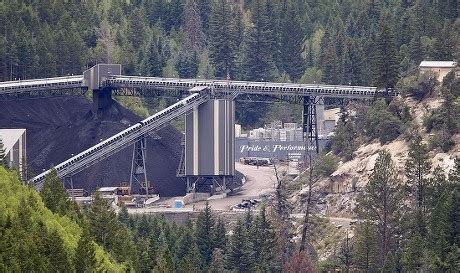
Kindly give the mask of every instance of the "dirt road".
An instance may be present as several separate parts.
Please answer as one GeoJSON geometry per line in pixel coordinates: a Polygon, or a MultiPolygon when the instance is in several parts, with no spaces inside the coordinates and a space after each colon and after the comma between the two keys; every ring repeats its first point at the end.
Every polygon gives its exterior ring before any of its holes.
{"type": "MultiPolygon", "coordinates": [[[[259,198],[261,194],[269,193],[275,191],[276,179],[273,166],[262,166],[258,167],[254,166],[246,165],[237,162],[235,166],[237,170],[243,174],[246,178],[246,181],[239,192],[226,197],[226,198],[210,200],[209,203],[214,210],[230,210],[232,206],[240,202],[244,199],[250,199],[259,198]]],[[[195,209],[199,209],[205,207],[205,202],[194,203],[195,209]]],[[[285,167],[278,167],[280,173],[285,167]]]]}

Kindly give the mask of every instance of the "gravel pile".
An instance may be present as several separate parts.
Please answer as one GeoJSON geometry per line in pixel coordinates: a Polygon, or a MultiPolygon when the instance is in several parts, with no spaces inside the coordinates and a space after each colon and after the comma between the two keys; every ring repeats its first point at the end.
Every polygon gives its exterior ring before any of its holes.
{"type": "MultiPolygon", "coordinates": [[[[111,107],[96,117],[92,109],[92,103],[83,97],[54,97],[54,98],[8,101],[0,101],[0,128],[27,128],[27,154],[29,167],[34,175],[69,158],[72,154],[76,154],[98,143],[101,139],[105,139],[137,122],[140,118],[114,101],[111,107]]],[[[181,154],[180,145],[182,134],[170,125],[158,130],[156,137],[149,136],[147,140],[147,169],[148,179],[161,196],[175,196],[185,194],[185,182],[181,179],[176,177],[176,170],[179,163],[181,154]]],[[[118,186],[122,182],[128,182],[131,165],[132,147],[127,147],[122,151],[74,176],[73,180],[75,188],[83,188],[90,191],[103,186],[118,186]]]]}

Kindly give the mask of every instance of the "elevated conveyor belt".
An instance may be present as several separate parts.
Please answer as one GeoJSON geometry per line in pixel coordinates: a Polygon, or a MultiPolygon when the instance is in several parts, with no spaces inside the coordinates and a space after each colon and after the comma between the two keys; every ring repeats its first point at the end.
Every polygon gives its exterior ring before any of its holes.
{"type": "MultiPolygon", "coordinates": [[[[121,132],[78,154],[67,160],[55,166],[58,176],[62,178],[74,174],[87,168],[99,162],[138,140],[142,136],[155,129],[159,128],[168,122],[176,118],[181,116],[209,99],[209,94],[204,91],[200,93],[195,93],[165,109],[148,118],[143,120],[121,132]]],[[[50,169],[29,180],[34,184],[37,189],[41,189],[46,175],[50,173],[50,169]]]]}
{"type": "Polygon", "coordinates": [[[87,88],[84,84],[83,75],[74,76],[60,77],[39,79],[29,80],[24,80],[4,82],[0,82],[0,95],[15,94],[23,93],[32,91],[55,90],[59,90],[81,88],[87,88]]]}
{"type": "Polygon", "coordinates": [[[221,95],[230,95],[235,96],[239,94],[274,95],[314,96],[360,99],[371,99],[378,95],[385,96],[395,96],[399,94],[394,89],[388,92],[385,90],[379,90],[375,87],[352,86],[334,85],[302,84],[286,83],[259,82],[216,80],[182,79],[170,78],[149,77],[127,76],[120,76],[112,75],[106,79],[106,85],[112,88],[119,89],[134,89],[132,88],[145,89],[186,90],[199,86],[205,86],[211,89],[214,94],[221,95]]]}

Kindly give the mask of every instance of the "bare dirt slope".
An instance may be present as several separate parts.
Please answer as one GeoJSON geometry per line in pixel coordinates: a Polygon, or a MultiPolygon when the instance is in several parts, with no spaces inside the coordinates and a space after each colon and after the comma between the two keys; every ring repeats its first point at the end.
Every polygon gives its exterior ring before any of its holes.
{"type": "MultiPolygon", "coordinates": [[[[13,101],[0,101],[0,128],[27,128],[27,150],[28,162],[33,173],[38,173],[69,158],[72,154],[76,154],[137,122],[141,119],[131,112],[122,107],[115,100],[110,108],[97,117],[92,110],[92,103],[83,97],[56,97],[54,98],[21,100],[13,101]]],[[[185,184],[180,178],[176,178],[176,169],[180,160],[180,145],[182,134],[171,126],[166,126],[157,132],[160,139],[148,138],[147,160],[148,178],[162,196],[176,196],[185,194],[185,184]]],[[[123,182],[129,181],[129,171],[131,167],[132,147],[128,147],[119,153],[100,163],[74,176],[74,187],[90,190],[103,186],[116,186],[123,182]]]]}

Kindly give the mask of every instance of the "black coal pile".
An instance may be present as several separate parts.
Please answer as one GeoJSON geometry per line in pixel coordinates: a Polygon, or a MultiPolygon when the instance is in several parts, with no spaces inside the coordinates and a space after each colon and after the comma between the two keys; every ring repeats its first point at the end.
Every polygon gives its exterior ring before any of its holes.
{"type": "MultiPolygon", "coordinates": [[[[48,169],[51,165],[55,165],[115,134],[138,122],[140,118],[114,101],[110,108],[96,115],[92,108],[92,103],[83,97],[54,97],[54,98],[8,101],[0,101],[0,128],[27,128],[27,153],[29,168],[34,174],[39,174],[44,169],[48,169]]],[[[176,171],[179,164],[181,153],[180,145],[182,134],[173,127],[168,125],[147,138],[147,176],[152,185],[161,196],[175,196],[185,194],[185,182],[180,178],[176,178],[176,171]]],[[[130,146],[105,160],[73,176],[74,188],[83,188],[90,191],[103,186],[117,186],[129,180],[133,147],[130,146]]]]}

